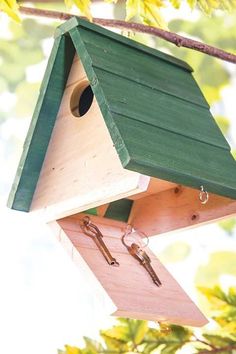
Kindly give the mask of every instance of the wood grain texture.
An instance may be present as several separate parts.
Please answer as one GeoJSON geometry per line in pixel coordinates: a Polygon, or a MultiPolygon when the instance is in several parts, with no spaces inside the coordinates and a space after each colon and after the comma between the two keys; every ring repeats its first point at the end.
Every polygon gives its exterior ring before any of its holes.
{"type": "MultiPolygon", "coordinates": [[[[208,106],[201,92],[191,74],[189,66],[175,58],[136,43],[93,24],[73,18],[57,30],[58,35],[50,58],[40,94],[8,204],[11,208],[28,211],[30,206],[61,101],[75,49],[96,98],[93,108],[93,114],[98,115],[103,122],[112,146],[111,150],[117,153],[123,168],[140,174],[199,189],[202,184],[209,192],[236,199],[236,164],[230,153],[230,148],[208,110],[208,106]]],[[[73,198],[69,197],[66,191],[59,191],[64,204],[56,211],[51,213],[51,217],[59,217],[58,210],[68,210],[63,216],[82,210],[76,204],[80,198],[80,190],[76,188],[73,198]]],[[[66,145],[69,137],[65,137],[62,125],[60,139],[56,142],[52,135],[53,146],[48,149],[61,150],[61,164],[65,155],[59,145],[66,145]]],[[[71,90],[77,81],[78,75],[76,71],[74,77],[71,76],[63,100],[69,100],[71,90]]],[[[95,137],[95,126],[91,126],[91,140],[84,143],[93,151],[95,142],[100,145],[99,137],[95,137]]],[[[73,129],[71,143],[76,137],[79,122],[68,123],[73,129]]],[[[93,208],[99,204],[93,203],[92,198],[83,200],[86,208],[93,208]]],[[[80,178],[86,178],[86,172],[80,167],[80,178]]],[[[58,116],[67,115],[67,109],[62,108],[58,116]]],[[[61,188],[56,178],[52,188],[61,188]]],[[[113,201],[106,197],[101,199],[101,203],[113,201]]],[[[44,202],[33,207],[48,207],[44,202]]],[[[125,194],[120,197],[129,197],[133,193],[125,194]]],[[[55,204],[55,200],[51,199],[50,205],[55,204]]],[[[140,191],[140,181],[136,184],[140,191]]],[[[103,194],[108,192],[102,188],[103,194]]],[[[38,191],[35,199],[39,199],[38,191]]],[[[74,146],[79,148],[77,141],[74,146]]],[[[77,180],[77,174],[72,183],[77,180]]],[[[106,157],[106,150],[102,152],[106,157]]],[[[79,152],[73,152],[74,156],[79,152]]],[[[76,165],[73,160],[72,166],[76,165]]]]}
{"type": "MultiPolygon", "coordinates": [[[[114,75],[114,73],[102,69],[94,68],[99,81],[102,86],[105,96],[109,103],[110,111],[116,114],[122,115],[130,119],[132,125],[132,120],[143,122],[147,124],[176,134],[181,139],[182,136],[188,137],[189,139],[204,142],[207,144],[229,150],[229,146],[213,118],[208,109],[184,100],[188,93],[183,92],[176,83],[179,82],[177,78],[172,82],[178,87],[179,97],[172,96],[171,93],[164,93],[156,89],[152,85],[146,86],[131,78],[120,75],[114,75]],[[110,89],[110,82],[113,82],[113,90],[110,89]]],[[[163,86],[161,78],[158,85],[163,86]]],[[[142,71],[142,74],[145,78],[145,72],[142,71]]]]}
{"type": "Polygon", "coordinates": [[[163,284],[161,288],[156,287],[145,270],[128,252],[121,242],[120,238],[126,226],[125,223],[94,216],[90,216],[92,220],[99,228],[104,236],[104,240],[113,255],[120,263],[120,267],[112,267],[108,265],[91,238],[83,234],[80,227],[80,221],[83,215],[79,214],[56,221],[52,224],[58,235],[58,230],[55,226],[55,223],[61,228],[61,232],[67,239],[66,244],[74,250],[70,251],[74,258],[78,252],[85,261],[111,299],[116,308],[112,315],[142,319],[163,321],[167,321],[173,323],[197,326],[201,326],[207,323],[206,319],[196,306],[170,274],[149,249],[147,251],[152,260],[152,264],[163,284]]]}
{"type": "Polygon", "coordinates": [[[95,275],[91,270],[85,260],[77,250],[67,235],[58,223],[55,221],[49,224],[50,229],[60,243],[63,248],[67,253],[73,262],[74,262],[78,268],[79,266],[81,284],[81,288],[84,288],[91,289],[91,293],[90,300],[94,297],[95,299],[95,303],[101,306],[101,310],[102,314],[106,313],[108,315],[116,311],[117,308],[108,295],[105,290],[101,285],[99,281],[95,275]]]}
{"type": "MultiPolygon", "coordinates": [[[[81,31],[75,28],[70,33],[77,51],[81,53],[81,59],[83,62],[90,82],[94,82],[93,88],[105,121],[122,163],[125,168],[136,171],[140,173],[172,182],[189,186],[199,189],[200,185],[204,184],[205,188],[211,192],[232,198],[236,198],[236,164],[232,156],[228,150],[229,146],[222,135],[207,111],[207,115],[200,118],[198,117],[202,114],[199,110],[199,116],[196,116],[196,120],[200,122],[207,121],[208,127],[201,130],[202,137],[194,139],[186,135],[185,131],[192,128],[189,122],[191,111],[185,117],[185,124],[182,125],[182,135],[163,127],[161,129],[157,122],[152,124],[146,122],[147,116],[152,115],[149,105],[148,114],[143,111],[143,122],[141,119],[119,114],[112,112],[112,101],[108,100],[106,95],[111,98],[111,92],[116,92],[113,97],[115,101],[117,98],[117,85],[109,86],[109,93],[105,83],[108,72],[104,69],[101,74],[104,76],[99,76],[99,70],[93,64],[93,59],[87,50],[86,40],[81,31]],[[205,132],[208,128],[209,133],[215,135],[214,141],[211,145],[204,137],[205,132]],[[89,55],[90,61],[85,61],[89,55]],[[121,137],[122,142],[117,144],[121,137]],[[106,98],[104,105],[104,93],[106,98]],[[203,168],[206,164],[208,168],[203,168]]],[[[124,90],[124,86],[118,88],[123,98],[119,96],[120,101],[119,108],[123,105],[129,108],[130,96],[136,95],[136,104],[140,107],[138,102],[142,102],[142,91],[139,96],[132,87],[128,91],[124,90]]],[[[172,110],[173,127],[178,127],[178,118],[181,119],[182,112],[172,110]]],[[[149,100],[149,94],[145,97],[149,100]]],[[[119,53],[115,53],[119,58],[119,53]]],[[[128,83],[128,79],[123,81],[128,83]]]]}
{"type": "Polygon", "coordinates": [[[161,192],[155,195],[148,196],[142,199],[135,200],[130,214],[129,221],[134,227],[143,231],[149,236],[165,233],[186,228],[195,227],[200,224],[217,221],[223,218],[235,216],[236,214],[236,201],[231,199],[212,194],[209,195],[209,201],[204,205],[199,202],[199,192],[189,188],[181,187],[176,187],[176,188],[161,192]]]}
{"type": "Polygon", "coordinates": [[[74,117],[71,112],[70,103],[71,98],[74,91],[80,85],[84,86],[84,82],[88,82],[87,77],[81,62],[77,60],[73,63],[65,90],[61,105],[53,131],[48,149],[38,183],[31,206],[31,211],[42,209],[44,210],[45,218],[51,220],[66,216],[116,200],[121,199],[133,194],[146,190],[149,182],[149,177],[141,176],[137,173],[123,169],[103,118],[95,98],[89,110],[83,117],[79,118],[74,117]]]}
{"type": "Polygon", "coordinates": [[[127,117],[115,114],[113,117],[125,142],[130,155],[130,161],[125,168],[175,183],[199,189],[202,184],[209,192],[236,199],[236,163],[229,151],[200,142],[166,131],[136,120],[132,120],[127,117]]]}
{"type": "MultiPolygon", "coordinates": [[[[167,61],[158,59],[151,55],[140,55],[139,51],[133,49],[132,46],[126,46],[123,44],[112,40],[108,37],[99,35],[81,28],[80,31],[81,36],[84,41],[87,50],[92,59],[92,64],[95,69],[105,70],[110,73],[116,74],[120,77],[131,80],[135,83],[138,83],[145,87],[146,86],[167,94],[175,96],[207,108],[209,107],[203,95],[199,93],[199,88],[189,72],[180,69],[167,61]],[[177,87],[176,82],[180,82],[177,87]]],[[[131,45],[134,41],[130,41],[131,45]]]]}
{"type": "Polygon", "coordinates": [[[59,107],[61,102],[68,76],[74,56],[75,50],[69,37],[62,36],[56,39],[51,53],[43,80],[38,100],[25,142],[24,147],[10,195],[8,201],[8,206],[13,209],[24,211],[29,211],[30,206],[42,166],[59,107]]]}
{"type": "Polygon", "coordinates": [[[127,46],[131,46],[132,48],[137,50],[144,54],[144,53],[155,57],[158,59],[163,60],[169,63],[173,64],[186,71],[191,72],[193,71],[189,64],[185,62],[180,59],[167,54],[132,40],[126,37],[120,35],[102,27],[77,17],[73,17],[73,18],[65,22],[56,29],[55,34],[56,38],[69,32],[79,27],[79,29],[83,28],[89,31],[98,33],[103,36],[108,37],[115,42],[121,43],[127,46]]]}
{"type": "Polygon", "coordinates": [[[136,194],[128,197],[128,199],[133,200],[141,199],[142,198],[155,194],[171,189],[176,188],[178,185],[174,183],[173,183],[163,180],[157,178],[151,177],[148,186],[147,190],[141,193],[136,194]]]}

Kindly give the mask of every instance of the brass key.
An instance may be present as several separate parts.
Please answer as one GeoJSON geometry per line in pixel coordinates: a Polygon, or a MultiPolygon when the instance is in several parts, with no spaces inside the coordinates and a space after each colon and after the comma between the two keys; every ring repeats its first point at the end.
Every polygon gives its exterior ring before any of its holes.
{"type": "Polygon", "coordinates": [[[122,242],[127,249],[130,254],[136,259],[138,260],[140,264],[144,267],[151,277],[154,283],[155,283],[159,288],[162,284],[160,280],[156,274],[152,266],[151,265],[151,260],[147,253],[140,247],[135,243],[132,243],[131,246],[129,246],[125,243],[124,238],[126,236],[125,234],[122,238],[122,242]]]}
{"type": "Polygon", "coordinates": [[[102,238],[104,237],[96,225],[92,224],[90,219],[87,215],[86,217],[84,217],[82,221],[81,228],[85,234],[93,239],[98,248],[105,258],[109,265],[115,266],[119,266],[119,264],[116,260],[111,254],[104,242],[102,238]]]}

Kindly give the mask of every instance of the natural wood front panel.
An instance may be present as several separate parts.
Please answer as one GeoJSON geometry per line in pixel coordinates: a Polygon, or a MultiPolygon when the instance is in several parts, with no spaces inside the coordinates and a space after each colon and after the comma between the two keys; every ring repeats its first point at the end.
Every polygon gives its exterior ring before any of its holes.
{"type": "Polygon", "coordinates": [[[143,176],[137,173],[123,169],[99,108],[95,98],[89,111],[81,118],[77,118],[72,115],[70,108],[70,101],[72,93],[77,85],[87,80],[81,61],[75,60],[70,73],[62,102],[52,135],[46,156],[31,206],[31,211],[40,209],[44,209],[46,219],[52,220],[69,215],[115,200],[146,190],[149,182],[149,177],[143,176]]]}
{"type": "Polygon", "coordinates": [[[149,236],[151,236],[190,227],[195,227],[200,224],[208,222],[213,222],[220,219],[236,215],[236,201],[231,199],[212,194],[209,194],[209,201],[204,205],[200,203],[199,196],[199,191],[189,188],[180,186],[168,190],[139,199],[134,201],[129,220],[130,224],[146,233],[149,236]]]}
{"type": "Polygon", "coordinates": [[[112,315],[150,320],[165,321],[173,323],[197,326],[201,326],[208,322],[196,306],[170,274],[151,251],[146,250],[152,260],[152,265],[161,280],[163,285],[159,288],[154,284],[146,271],[128,252],[120,240],[126,226],[125,223],[94,216],[91,216],[92,221],[97,225],[103,234],[105,242],[112,254],[121,265],[118,267],[109,266],[91,238],[83,234],[80,227],[80,221],[84,215],[79,214],[74,216],[68,217],[51,223],[54,232],[63,243],[70,247],[70,254],[75,261],[77,253],[80,254],[109,296],[114,304],[115,308],[112,315]]]}

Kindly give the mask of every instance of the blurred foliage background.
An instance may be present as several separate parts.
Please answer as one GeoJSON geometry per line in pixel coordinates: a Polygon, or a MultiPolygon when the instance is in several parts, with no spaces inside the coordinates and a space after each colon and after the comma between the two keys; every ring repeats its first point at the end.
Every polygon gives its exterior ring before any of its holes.
{"type": "MultiPolygon", "coordinates": [[[[22,18],[20,24],[3,18],[1,23],[0,42],[0,144],[1,148],[0,161],[4,167],[0,177],[0,194],[2,201],[6,199],[11,183],[9,176],[13,176],[16,168],[16,162],[19,157],[22,145],[36,101],[46,62],[52,43],[53,32],[58,22],[22,18]]],[[[142,321],[121,320],[110,330],[101,332],[101,341],[97,342],[87,338],[85,340],[85,349],[68,346],[59,354],[98,353],[131,353],[135,352],[150,353],[154,349],[163,354],[170,354],[183,347],[187,347],[183,353],[235,353],[236,312],[236,292],[233,288],[226,292],[217,287],[210,290],[200,289],[205,296],[200,296],[199,300],[203,307],[215,319],[213,332],[203,331],[200,336],[191,330],[176,326],[161,326],[153,328],[149,328],[147,323],[142,321]]],[[[228,103],[236,107],[232,97],[228,100],[228,94],[232,94],[231,87],[236,87],[236,70],[234,65],[213,58],[198,52],[176,47],[160,39],[145,35],[123,32],[123,34],[143,43],[169,53],[186,61],[193,67],[195,78],[209,103],[213,114],[222,131],[232,147],[232,152],[236,157],[235,109],[229,109],[228,103]]],[[[215,12],[209,17],[197,11],[189,21],[186,16],[182,18],[180,9],[169,17],[163,13],[157,22],[164,18],[170,30],[202,41],[231,52],[236,53],[236,13],[215,12]]],[[[219,283],[222,275],[227,275],[232,279],[236,280],[236,268],[235,263],[236,255],[235,248],[231,247],[232,243],[235,239],[236,217],[220,222],[217,226],[224,231],[223,243],[225,247],[215,250],[213,235],[207,246],[212,242],[212,248],[209,252],[209,256],[204,264],[195,264],[195,286],[213,286],[219,283]]],[[[193,255],[193,239],[173,239],[158,252],[159,259],[172,267],[187,263],[193,255]]],[[[133,0],[111,4],[115,18],[123,19],[127,14],[127,4],[135,7],[137,3],[133,0]]],[[[223,2],[211,1],[188,1],[189,5],[204,8],[203,4],[212,3],[210,9],[205,8],[205,13],[211,13],[216,6],[222,6],[223,2]]],[[[59,10],[65,10],[64,3],[48,4],[37,3],[38,7],[49,7],[59,10]]],[[[199,241],[205,248],[204,237],[208,239],[209,235],[205,234],[199,241]]],[[[137,20],[140,15],[134,10],[131,17],[137,20]]],[[[175,7],[179,7],[180,1],[169,1],[175,7]]]]}
{"type": "Polygon", "coordinates": [[[211,329],[196,330],[185,327],[174,325],[161,324],[157,323],[150,327],[146,321],[126,319],[119,319],[116,325],[109,329],[100,331],[100,340],[98,341],[84,337],[84,348],[73,347],[69,345],[65,345],[65,350],[58,350],[58,354],[84,354],[111,353],[109,354],[122,353],[165,354],[184,353],[193,354],[191,353],[205,354],[209,353],[234,354],[236,350],[236,288],[231,288],[226,292],[222,291],[218,286],[211,289],[205,288],[200,289],[205,296],[210,306],[212,319],[212,324],[211,329]]]}

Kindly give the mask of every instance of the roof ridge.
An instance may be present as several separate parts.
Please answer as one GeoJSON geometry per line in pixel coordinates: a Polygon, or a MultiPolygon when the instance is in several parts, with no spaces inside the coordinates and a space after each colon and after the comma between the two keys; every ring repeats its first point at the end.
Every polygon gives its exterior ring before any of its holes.
{"type": "Polygon", "coordinates": [[[89,22],[78,17],[74,16],[69,20],[64,23],[57,28],[55,32],[55,38],[59,36],[63,35],[67,33],[72,29],[78,26],[83,27],[89,30],[98,32],[100,34],[106,36],[123,44],[132,47],[137,50],[145,52],[146,54],[154,56],[162,60],[170,63],[190,72],[194,71],[191,66],[182,60],[163,52],[145,45],[137,42],[131,39],[118,34],[103,27],[89,22]]]}

